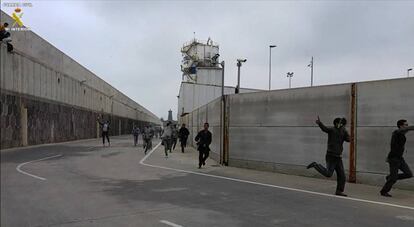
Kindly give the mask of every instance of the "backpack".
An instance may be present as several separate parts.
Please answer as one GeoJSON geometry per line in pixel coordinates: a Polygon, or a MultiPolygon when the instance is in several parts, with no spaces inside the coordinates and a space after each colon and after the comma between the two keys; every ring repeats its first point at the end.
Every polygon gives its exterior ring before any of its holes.
{"type": "Polygon", "coordinates": [[[102,128],[103,132],[107,132],[109,127],[110,126],[106,123],[103,124],[103,130],[102,128]]]}

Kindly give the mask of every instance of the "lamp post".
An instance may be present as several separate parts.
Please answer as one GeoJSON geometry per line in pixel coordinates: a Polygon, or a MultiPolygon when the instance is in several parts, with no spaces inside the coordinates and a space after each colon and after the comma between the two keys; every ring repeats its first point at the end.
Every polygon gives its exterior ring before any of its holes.
{"type": "Polygon", "coordinates": [[[409,77],[409,72],[413,70],[414,69],[410,68],[408,69],[407,70],[407,77],[409,77]]]}
{"type": "Polygon", "coordinates": [[[271,57],[272,51],[271,53],[272,48],[277,47],[276,45],[269,45],[269,90],[271,90],[271,66],[272,60],[271,62],[271,57]]]}
{"type": "Polygon", "coordinates": [[[240,91],[240,69],[242,65],[242,63],[246,62],[248,60],[246,59],[237,59],[238,75],[237,85],[236,88],[235,92],[237,95],[240,91]]]}
{"type": "Polygon", "coordinates": [[[222,99],[224,99],[224,75],[225,65],[225,61],[222,61],[220,64],[222,68],[222,82],[221,91],[222,99]]]}
{"type": "Polygon", "coordinates": [[[289,79],[289,88],[291,88],[291,80],[294,74],[293,72],[289,72],[288,71],[287,76],[289,79]]]}
{"type": "Polygon", "coordinates": [[[222,164],[224,163],[224,159],[223,155],[224,151],[224,140],[225,128],[223,124],[224,124],[224,109],[225,105],[224,88],[224,75],[225,65],[225,61],[222,61],[220,64],[222,68],[222,77],[221,96],[220,115],[220,124],[221,128],[220,145],[220,164],[222,164]]]}
{"type": "Polygon", "coordinates": [[[311,68],[311,88],[313,85],[313,69],[314,63],[313,56],[312,56],[310,64],[307,66],[311,68]]]}

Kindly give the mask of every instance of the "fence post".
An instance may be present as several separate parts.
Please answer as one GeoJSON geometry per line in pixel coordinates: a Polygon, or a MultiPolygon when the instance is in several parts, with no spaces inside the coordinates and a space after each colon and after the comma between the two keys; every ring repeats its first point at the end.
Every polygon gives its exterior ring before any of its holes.
{"type": "Polygon", "coordinates": [[[229,138],[228,140],[229,132],[229,96],[224,96],[223,99],[223,123],[222,125],[223,129],[222,134],[223,132],[223,143],[222,147],[223,151],[223,164],[227,166],[228,166],[229,162],[229,138]]]}

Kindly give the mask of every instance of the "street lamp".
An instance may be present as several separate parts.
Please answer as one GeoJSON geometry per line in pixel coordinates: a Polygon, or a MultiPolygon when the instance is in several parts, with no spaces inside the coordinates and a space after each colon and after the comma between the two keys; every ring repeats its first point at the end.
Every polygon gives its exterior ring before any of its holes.
{"type": "Polygon", "coordinates": [[[407,70],[407,77],[409,77],[409,72],[413,70],[414,69],[410,68],[408,69],[407,70]]]}
{"type": "Polygon", "coordinates": [[[246,59],[237,59],[238,75],[238,79],[237,86],[235,92],[237,95],[240,91],[240,68],[242,65],[242,63],[244,63],[248,60],[246,59]]]}
{"type": "Polygon", "coordinates": [[[272,48],[277,47],[276,45],[269,45],[269,90],[271,90],[271,63],[272,63],[271,59],[271,55],[272,51],[271,53],[272,48]]]}
{"type": "Polygon", "coordinates": [[[313,64],[314,66],[313,56],[312,56],[310,64],[307,66],[311,68],[311,88],[313,85],[313,64]]]}
{"type": "Polygon", "coordinates": [[[224,75],[225,65],[225,61],[222,61],[220,64],[222,68],[222,83],[221,90],[222,100],[224,100],[224,75]]]}
{"type": "Polygon", "coordinates": [[[288,71],[287,76],[289,79],[289,88],[291,88],[291,80],[294,74],[293,72],[289,72],[288,71]]]}
{"type": "Polygon", "coordinates": [[[224,118],[224,106],[225,102],[224,91],[224,79],[225,65],[225,61],[222,61],[220,64],[222,68],[222,76],[221,95],[220,114],[220,123],[222,136],[220,136],[220,145],[221,143],[220,150],[220,164],[223,164],[225,159],[223,157],[224,149],[225,151],[223,140],[224,142],[223,137],[225,134],[225,127],[223,126],[224,118]]]}

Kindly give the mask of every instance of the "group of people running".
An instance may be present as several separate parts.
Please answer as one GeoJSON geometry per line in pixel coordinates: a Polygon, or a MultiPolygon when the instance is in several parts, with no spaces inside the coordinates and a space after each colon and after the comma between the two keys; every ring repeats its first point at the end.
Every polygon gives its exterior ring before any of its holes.
{"type": "MultiPolygon", "coordinates": [[[[162,140],[162,145],[164,145],[166,158],[168,157],[168,151],[171,153],[176,147],[177,142],[180,141],[182,154],[184,153],[187,142],[188,137],[190,133],[185,124],[182,124],[181,128],[178,131],[177,127],[170,122],[167,122],[166,126],[161,130],[160,130],[149,125],[146,125],[142,130],[136,125],[134,124],[131,134],[133,134],[134,146],[138,146],[138,139],[141,134],[143,141],[143,146],[145,155],[148,150],[152,150],[152,139],[159,136],[162,140]]],[[[98,117],[97,121],[100,125],[103,145],[105,147],[107,142],[110,147],[109,131],[111,122],[109,120],[103,121],[98,117]]]]}
{"type": "MultiPolygon", "coordinates": [[[[344,193],[346,178],[345,172],[342,160],[343,146],[343,142],[350,142],[351,138],[346,129],[347,120],[344,118],[335,118],[333,121],[333,127],[328,127],[324,125],[318,116],[315,122],[323,132],[328,133],[327,152],[325,157],[326,163],[326,167],[319,163],[313,162],[308,165],[307,169],[313,168],[326,177],[331,177],[336,171],[337,183],[335,194],[339,196],[348,196],[344,193]]],[[[390,147],[390,151],[386,159],[389,165],[390,173],[386,177],[386,182],[379,194],[386,197],[391,197],[389,192],[394,184],[399,180],[411,178],[413,174],[403,157],[405,149],[406,138],[405,134],[410,131],[414,131],[414,126],[408,126],[407,120],[403,119],[397,121],[397,129],[392,133],[390,147]],[[400,169],[402,173],[398,173],[400,169]]],[[[190,134],[184,123],[178,131],[175,126],[169,121],[163,129],[161,134],[162,144],[164,146],[165,158],[168,158],[168,153],[174,151],[178,138],[181,144],[181,149],[183,153],[186,146],[188,137],[190,134]]],[[[212,138],[208,123],[204,123],[204,128],[196,135],[195,139],[199,153],[199,168],[205,165],[205,162],[209,155],[212,138]]],[[[142,133],[145,155],[152,147],[152,139],[154,135],[154,128],[147,126],[141,132],[135,125],[132,132],[134,139],[134,145],[137,146],[138,134],[142,133]]],[[[105,147],[105,137],[109,141],[108,133],[110,121],[102,122],[98,120],[99,124],[101,125],[103,142],[105,147]]]]}

